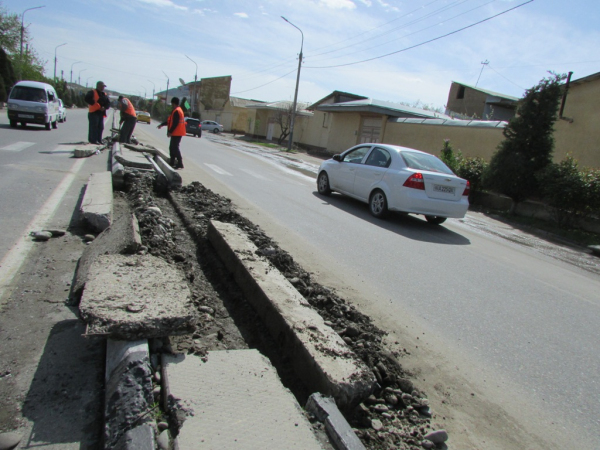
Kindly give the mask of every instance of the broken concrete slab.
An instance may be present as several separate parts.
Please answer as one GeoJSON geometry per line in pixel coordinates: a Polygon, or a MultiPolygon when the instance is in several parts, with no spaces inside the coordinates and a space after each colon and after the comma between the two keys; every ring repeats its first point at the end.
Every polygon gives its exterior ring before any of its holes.
{"type": "Polygon", "coordinates": [[[97,334],[108,335],[114,339],[133,340],[189,333],[193,331],[197,317],[191,299],[191,294],[183,274],[160,258],[149,255],[99,255],[92,264],[89,271],[93,276],[89,277],[84,289],[79,308],[82,317],[88,324],[88,334],[97,334]]]}
{"type": "Polygon", "coordinates": [[[162,380],[167,399],[165,406],[171,416],[179,417],[179,429],[174,448],[185,449],[301,449],[306,450],[322,448],[312,431],[311,426],[291,392],[282,385],[275,369],[267,358],[254,349],[207,352],[207,356],[162,354],[162,380]]]}
{"type": "Polygon", "coordinates": [[[123,144],[124,147],[132,151],[147,153],[151,154],[154,156],[159,156],[165,160],[169,159],[169,154],[162,150],[150,145],[146,145],[138,144],[137,145],[131,144],[123,144]]]}
{"type": "Polygon", "coordinates": [[[94,148],[86,147],[76,147],[73,152],[73,156],[76,158],[83,158],[91,156],[99,152],[97,150],[94,146],[94,148]]]}
{"type": "Polygon", "coordinates": [[[161,157],[157,155],[152,159],[155,163],[160,169],[161,172],[165,175],[167,179],[169,184],[169,188],[178,188],[182,186],[182,178],[180,174],[172,167],[161,157]]]}
{"type": "Polygon", "coordinates": [[[376,381],[375,376],[334,330],[325,324],[323,319],[285,277],[265,258],[258,254],[258,249],[236,225],[211,220],[208,231],[208,238],[226,266],[234,275],[236,280],[273,336],[291,359],[297,374],[312,390],[334,397],[338,405],[343,408],[350,407],[360,402],[373,391],[376,381]]]}
{"type": "Polygon", "coordinates": [[[131,254],[136,253],[142,244],[139,232],[139,226],[136,216],[132,214],[124,214],[116,218],[116,219],[110,226],[94,239],[92,243],[86,247],[78,263],[74,280],[72,292],[76,295],[80,295],[88,278],[89,270],[91,265],[98,256],[104,254],[131,254]]]}
{"type": "Polygon", "coordinates": [[[113,196],[112,175],[110,171],[92,173],[89,178],[81,205],[80,211],[84,220],[95,230],[100,232],[109,227],[112,222],[113,206],[113,196]]]}

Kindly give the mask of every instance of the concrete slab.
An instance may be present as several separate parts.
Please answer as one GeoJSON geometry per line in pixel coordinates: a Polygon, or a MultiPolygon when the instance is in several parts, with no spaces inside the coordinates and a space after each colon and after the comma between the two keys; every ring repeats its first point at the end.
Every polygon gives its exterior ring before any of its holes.
{"type": "Polygon", "coordinates": [[[176,439],[176,445],[180,450],[211,449],[299,449],[308,450],[322,448],[311,430],[310,424],[292,394],[282,384],[269,360],[255,350],[210,351],[205,360],[195,355],[163,355],[163,387],[171,399],[170,404],[175,401],[186,409],[188,414],[176,439]]]}
{"type": "Polygon", "coordinates": [[[110,171],[92,173],[89,178],[81,205],[80,211],[84,220],[96,231],[100,232],[109,227],[112,222],[113,208],[113,196],[112,175],[110,171]]]}
{"type": "Polygon", "coordinates": [[[116,218],[114,222],[86,247],[78,263],[73,286],[73,294],[80,295],[88,278],[90,266],[99,255],[106,254],[132,254],[137,252],[142,245],[137,218],[132,214],[123,214],[116,218]]]}
{"type": "Polygon", "coordinates": [[[152,166],[147,160],[144,153],[140,151],[132,151],[129,144],[124,144],[114,143],[113,147],[115,150],[114,156],[117,161],[126,167],[130,167],[140,169],[152,170],[152,166]]]}
{"type": "Polygon", "coordinates": [[[195,308],[191,302],[191,295],[183,274],[160,258],[149,255],[128,256],[124,255],[99,255],[90,267],[91,278],[86,283],[79,307],[82,318],[88,323],[88,333],[108,335],[114,339],[133,340],[189,333],[193,331],[196,318],[195,308]]]}
{"type": "Polygon", "coordinates": [[[163,150],[150,145],[145,145],[141,144],[137,145],[129,144],[122,144],[125,148],[135,152],[141,152],[148,153],[154,156],[160,156],[162,159],[167,160],[169,159],[169,154],[163,150]]]}
{"type": "Polygon", "coordinates": [[[168,181],[170,188],[176,188],[182,186],[182,178],[180,174],[174,169],[161,157],[157,155],[154,157],[154,161],[161,171],[166,177],[168,181]]]}
{"type": "Polygon", "coordinates": [[[257,248],[237,226],[211,220],[208,231],[208,238],[217,251],[221,259],[232,273],[272,335],[291,359],[297,373],[312,390],[334,397],[338,405],[343,408],[356,405],[372,392],[376,381],[374,375],[333,329],[325,324],[323,319],[285,277],[264,258],[257,253],[257,248]]]}

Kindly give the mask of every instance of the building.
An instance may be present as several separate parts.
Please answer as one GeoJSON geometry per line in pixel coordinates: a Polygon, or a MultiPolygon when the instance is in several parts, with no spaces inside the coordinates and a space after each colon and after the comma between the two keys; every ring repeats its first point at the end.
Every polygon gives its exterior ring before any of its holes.
{"type": "Polygon", "coordinates": [[[515,97],[505,95],[465,84],[453,81],[450,88],[446,108],[446,114],[456,118],[469,119],[496,120],[507,121],[514,117],[519,99],[515,97]]]}

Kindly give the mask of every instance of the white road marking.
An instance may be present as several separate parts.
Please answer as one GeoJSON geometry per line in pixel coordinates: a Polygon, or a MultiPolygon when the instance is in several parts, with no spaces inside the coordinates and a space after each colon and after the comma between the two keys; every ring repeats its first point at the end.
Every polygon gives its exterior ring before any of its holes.
{"type": "Polygon", "coordinates": [[[25,228],[25,232],[17,239],[16,243],[0,262],[0,298],[1,300],[15,275],[19,270],[27,255],[33,246],[34,242],[29,235],[30,231],[34,231],[43,229],[58,207],[61,203],[63,198],[73,182],[77,173],[78,173],[85,162],[85,158],[75,161],[68,172],[36,215],[25,228]]]}
{"type": "Polygon", "coordinates": [[[228,172],[216,165],[205,163],[206,166],[210,168],[217,173],[223,175],[233,176],[232,174],[228,172]]]}
{"type": "Polygon", "coordinates": [[[1,150],[9,151],[18,152],[35,145],[35,143],[30,142],[20,141],[1,148],[0,149],[1,150]]]}
{"type": "Polygon", "coordinates": [[[267,181],[268,179],[265,177],[257,173],[247,169],[239,169],[242,171],[248,174],[253,177],[257,178],[258,179],[267,181]]]}

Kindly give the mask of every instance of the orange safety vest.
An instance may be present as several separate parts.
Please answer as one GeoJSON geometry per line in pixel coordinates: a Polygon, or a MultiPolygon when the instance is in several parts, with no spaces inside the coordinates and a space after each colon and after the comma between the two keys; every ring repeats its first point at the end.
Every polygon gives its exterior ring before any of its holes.
{"type": "Polygon", "coordinates": [[[100,110],[101,109],[101,105],[98,103],[99,97],[98,91],[95,89],[93,89],[92,92],[93,92],[94,102],[96,102],[92,105],[89,105],[89,112],[92,113],[100,110]]]}
{"type": "Polygon", "coordinates": [[[137,116],[134,106],[132,104],[129,99],[125,98],[122,99],[125,100],[126,100],[128,106],[124,113],[132,116],[135,117],[137,116]]]}
{"type": "Polygon", "coordinates": [[[186,128],[184,118],[184,114],[181,108],[177,106],[169,117],[167,121],[168,126],[168,130],[171,130],[171,125],[173,118],[176,113],[179,115],[179,122],[176,129],[170,132],[172,136],[186,136],[186,128]]]}

